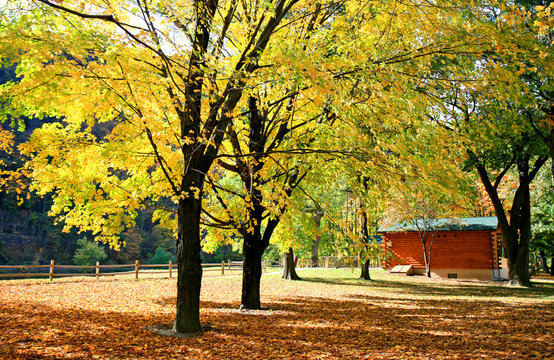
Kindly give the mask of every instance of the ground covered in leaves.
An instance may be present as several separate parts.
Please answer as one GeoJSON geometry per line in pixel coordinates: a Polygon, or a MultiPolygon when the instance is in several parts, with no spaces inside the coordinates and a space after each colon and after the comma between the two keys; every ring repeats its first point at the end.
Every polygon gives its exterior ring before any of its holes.
{"type": "Polygon", "coordinates": [[[540,279],[532,289],[512,288],[502,284],[428,279],[421,277],[392,276],[378,269],[372,272],[373,282],[358,281],[352,271],[331,269],[319,270],[310,269],[298,272],[305,280],[294,282],[282,280],[277,274],[264,275],[262,282],[262,300],[265,311],[239,312],[241,278],[237,277],[205,278],[202,289],[201,320],[212,328],[194,338],[177,338],[158,335],[154,329],[172,324],[176,296],[176,279],[111,280],[85,281],[57,279],[53,282],[25,280],[0,282],[0,359],[320,359],[491,359],[554,358],[554,282],[540,279]]]}

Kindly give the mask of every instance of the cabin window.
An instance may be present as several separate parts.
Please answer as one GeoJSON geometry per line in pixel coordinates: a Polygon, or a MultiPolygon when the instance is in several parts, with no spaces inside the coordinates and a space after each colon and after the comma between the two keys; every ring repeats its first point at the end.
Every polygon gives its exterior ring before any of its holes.
{"type": "Polygon", "coordinates": [[[457,279],[458,275],[457,277],[457,273],[448,273],[447,277],[450,279],[457,279]]]}

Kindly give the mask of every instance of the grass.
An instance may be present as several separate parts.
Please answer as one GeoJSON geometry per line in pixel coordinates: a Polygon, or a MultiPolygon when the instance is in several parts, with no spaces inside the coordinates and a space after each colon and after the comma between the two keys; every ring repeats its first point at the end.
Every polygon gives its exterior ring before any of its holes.
{"type": "Polygon", "coordinates": [[[308,269],[298,271],[303,280],[295,282],[282,280],[278,274],[265,274],[262,280],[262,301],[265,311],[239,312],[241,281],[240,276],[204,278],[201,299],[201,320],[213,328],[198,337],[186,339],[159,336],[152,328],[172,324],[175,303],[175,279],[160,278],[142,279],[103,279],[99,281],[78,281],[74,279],[57,279],[52,283],[41,280],[13,280],[0,282],[0,358],[5,359],[341,359],[522,359],[553,358],[554,282],[538,280],[533,288],[514,288],[497,283],[428,279],[421,277],[392,276],[382,270],[372,270],[372,282],[359,281],[357,272],[337,269],[308,269]]]}

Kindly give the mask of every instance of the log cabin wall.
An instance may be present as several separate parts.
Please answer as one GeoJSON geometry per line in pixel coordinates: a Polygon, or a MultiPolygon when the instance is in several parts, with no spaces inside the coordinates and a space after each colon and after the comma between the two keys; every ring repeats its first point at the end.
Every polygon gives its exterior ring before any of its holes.
{"type": "MultiPolygon", "coordinates": [[[[498,269],[499,257],[496,232],[486,231],[443,231],[435,233],[435,238],[431,253],[431,271],[440,276],[446,277],[450,274],[460,274],[456,277],[484,278],[485,279],[492,278],[492,269],[498,269]]],[[[383,234],[383,243],[385,248],[390,254],[390,258],[385,266],[391,268],[397,265],[412,265],[417,269],[424,269],[423,250],[420,238],[417,232],[398,232],[383,234]]]]}

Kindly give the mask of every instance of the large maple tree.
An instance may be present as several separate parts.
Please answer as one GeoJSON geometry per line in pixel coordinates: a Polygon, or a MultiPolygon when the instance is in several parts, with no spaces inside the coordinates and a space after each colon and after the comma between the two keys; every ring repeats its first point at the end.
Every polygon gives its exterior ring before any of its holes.
{"type": "Polygon", "coordinates": [[[200,218],[205,177],[217,155],[226,130],[241,109],[239,105],[245,89],[260,85],[256,74],[262,66],[259,61],[277,33],[288,30],[284,23],[295,24],[304,22],[302,11],[291,11],[295,6],[310,12],[312,4],[296,0],[253,4],[236,1],[60,1],[16,1],[4,12],[2,41],[3,59],[17,61],[20,83],[11,85],[10,93],[28,115],[39,116],[46,114],[63,117],[63,122],[45,126],[32,137],[25,149],[33,158],[35,186],[39,192],[54,191],[56,198],[52,211],[69,225],[92,231],[107,241],[114,241],[121,230],[132,223],[137,209],[147,203],[164,208],[168,197],[176,204],[178,277],[177,309],[173,331],[187,333],[200,331],[199,300],[202,272],[200,261],[200,218]],[[93,135],[92,129],[101,122],[111,123],[111,131],[103,138],[93,135]]]}

